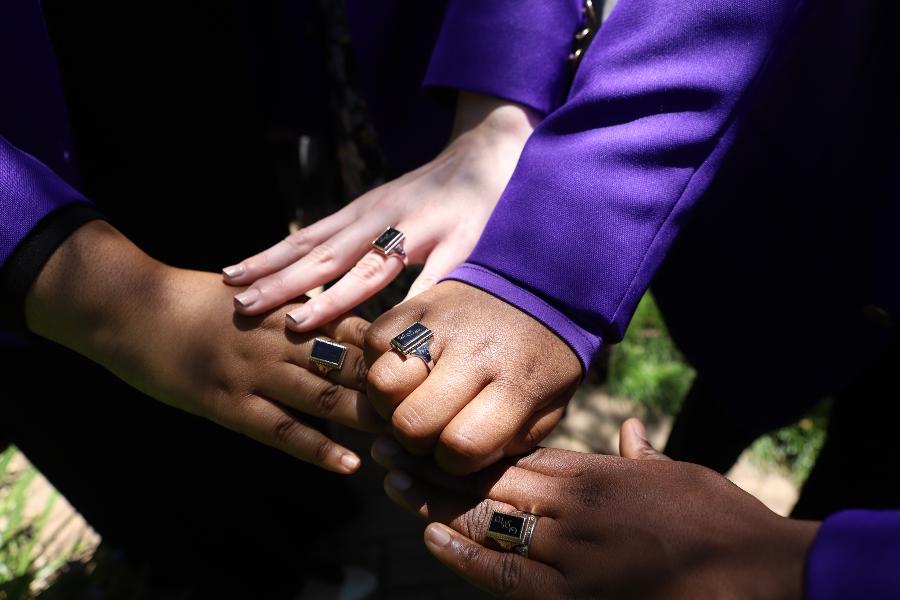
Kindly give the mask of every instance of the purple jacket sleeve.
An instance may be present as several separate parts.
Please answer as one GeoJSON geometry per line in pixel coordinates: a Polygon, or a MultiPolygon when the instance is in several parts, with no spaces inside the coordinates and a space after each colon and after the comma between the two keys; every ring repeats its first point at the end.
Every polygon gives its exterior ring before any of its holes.
{"type": "Polygon", "coordinates": [[[451,0],[426,74],[425,85],[461,89],[503,98],[526,105],[545,114],[559,106],[565,96],[571,75],[567,58],[572,49],[574,35],[582,20],[581,10],[583,0],[451,0]]]}
{"type": "MultiPolygon", "coordinates": [[[[447,276],[474,285],[509,302],[541,321],[569,344],[586,370],[603,341],[619,341],[639,300],[693,205],[701,197],[732,141],[746,97],[802,4],[802,0],[702,0],[633,0],[618,3],[590,46],[576,75],[567,101],[540,124],[524,149],[518,166],[470,259],[447,276]]],[[[498,30],[498,44],[515,33],[498,30]]]]}
{"type": "Polygon", "coordinates": [[[807,559],[806,594],[810,600],[825,600],[851,598],[900,598],[900,511],[875,511],[849,510],[832,515],[822,525],[807,559]]]}
{"type": "Polygon", "coordinates": [[[3,218],[0,222],[0,271],[4,267],[11,254],[35,226],[49,214],[66,205],[88,202],[83,196],[43,164],[28,154],[19,150],[0,137],[0,214],[3,218]]]}

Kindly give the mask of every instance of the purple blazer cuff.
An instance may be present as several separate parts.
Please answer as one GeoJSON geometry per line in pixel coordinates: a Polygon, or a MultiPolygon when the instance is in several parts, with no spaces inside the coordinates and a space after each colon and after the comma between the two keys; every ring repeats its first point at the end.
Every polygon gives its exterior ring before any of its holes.
{"type": "Polygon", "coordinates": [[[565,315],[544,300],[525,289],[516,285],[484,267],[469,263],[463,263],[446,276],[443,280],[457,280],[481,289],[509,303],[538,320],[568,344],[578,357],[582,365],[583,373],[587,373],[592,359],[598,351],[602,342],[600,338],[580,327],[565,315]]]}
{"type": "Polygon", "coordinates": [[[82,195],[42,163],[30,155],[12,146],[4,138],[0,137],[0,214],[4,215],[0,223],[0,269],[2,269],[12,253],[35,226],[52,212],[64,206],[74,203],[86,203],[87,201],[82,195]]]}
{"type": "Polygon", "coordinates": [[[507,99],[525,105],[546,114],[557,108],[566,96],[570,78],[570,70],[567,58],[572,48],[574,35],[581,22],[581,3],[576,0],[494,0],[451,0],[425,79],[425,85],[466,90],[507,99]]]}
{"type": "Polygon", "coordinates": [[[823,522],[807,560],[806,589],[809,600],[825,600],[849,598],[894,598],[900,596],[900,511],[881,511],[849,510],[835,514],[823,522]]]}

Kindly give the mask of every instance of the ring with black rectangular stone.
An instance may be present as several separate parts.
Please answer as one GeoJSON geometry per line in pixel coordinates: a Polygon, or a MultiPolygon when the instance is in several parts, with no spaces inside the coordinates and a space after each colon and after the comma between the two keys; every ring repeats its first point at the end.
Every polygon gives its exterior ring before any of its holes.
{"type": "Polygon", "coordinates": [[[320,372],[325,375],[332,370],[341,370],[346,354],[348,346],[323,338],[315,338],[313,344],[310,355],[310,362],[315,365],[320,372]]]}
{"type": "Polygon", "coordinates": [[[517,553],[528,558],[532,537],[538,516],[530,513],[518,512],[511,514],[493,511],[485,536],[496,541],[499,546],[505,550],[517,553]]]}
{"type": "Polygon", "coordinates": [[[402,332],[393,338],[390,343],[391,348],[406,356],[414,356],[422,360],[425,364],[429,371],[433,368],[434,362],[430,353],[430,344],[434,337],[433,332],[426,326],[420,322],[416,322],[408,327],[402,332]]]}
{"type": "Polygon", "coordinates": [[[402,258],[406,256],[403,246],[405,238],[405,234],[392,227],[387,227],[382,234],[371,243],[373,249],[386,256],[394,254],[402,258]]]}

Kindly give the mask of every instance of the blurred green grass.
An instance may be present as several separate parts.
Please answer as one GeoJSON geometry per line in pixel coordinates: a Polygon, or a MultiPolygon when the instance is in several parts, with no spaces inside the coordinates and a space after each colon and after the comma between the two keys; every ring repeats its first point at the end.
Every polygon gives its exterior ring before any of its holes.
{"type": "MultiPolygon", "coordinates": [[[[622,342],[614,346],[611,351],[607,384],[608,391],[613,395],[627,398],[651,411],[673,416],[677,413],[695,375],[694,371],[675,347],[652,295],[647,293],[639,304],[629,328],[622,342]]],[[[751,447],[751,456],[756,463],[784,468],[798,485],[805,481],[824,441],[827,424],[828,405],[822,405],[794,424],[759,438],[751,447]]]]}

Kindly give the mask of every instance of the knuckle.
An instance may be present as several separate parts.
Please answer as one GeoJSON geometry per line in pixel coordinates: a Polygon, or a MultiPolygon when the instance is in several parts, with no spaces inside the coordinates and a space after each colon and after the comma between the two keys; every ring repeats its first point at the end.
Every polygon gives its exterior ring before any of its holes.
{"type": "Polygon", "coordinates": [[[494,566],[494,574],[497,584],[497,590],[502,597],[509,597],[515,593],[519,587],[522,575],[522,562],[516,554],[510,553],[501,553],[494,566]]]}
{"type": "Polygon", "coordinates": [[[352,361],[351,369],[352,377],[355,382],[365,384],[367,381],[369,370],[362,356],[360,356],[352,361]]]}
{"type": "Polygon", "coordinates": [[[285,237],[284,241],[294,250],[298,252],[302,252],[308,244],[309,238],[309,234],[306,228],[302,228],[285,237]]]}
{"type": "Polygon", "coordinates": [[[415,410],[401,405],[394,413],[391,420],[393,429],[397,435],[410,441],[420,442],[428,438],[430,433],[426,431],[425,425],[415,410]]]}
{"type": "Polygon", "coordinates": [[[340,401],[341,392],[340,387],[336,384],[326,384],[318,393],[314,399],[314,409],[317,415],[322,416],[329,416],[335,411],[340,401]]]}
{"type": "Polygon", "coordinates": [[[282,415],[274,423],[272,435],[275,442],[282,446],[286,446],[290,444],[296,433],[300,423],[295,419],[288,415],[282,415]]]}
{"type": "Polygon", "coordinates": [[[366,348],[370,348],[378,350],[383,349],[387,344],[386,332],[383,326],[378,324],[372,324],[366,328],[363,334],[364,343],[366,348]]]}
{"type": "Polygon", "coordinates": [[[458,431],[442,435],[441,442],[449,451],[458,456],[465,459],[471,459],[480,458],[487,455],[490,451],[480,443],[463,433],[458,431]]]}
{"type": "Polygon", "coordinates": [[[384,267],[384,260],[380,257],[371,253],[366,255],[361,259],[357,263],[354,267],[351,272],[354,277],[363,282],[369,282],[378,278],[383,273],[384,267]]]}
{"type": "Polygon", "coordinates": [[[370,369],[367,375],[367,381],[368,387],[380,393],[387,393],[391,388],[389,380],[385,377],[384,370],[375,366],[374,368],[370,369]]]}
{"type": "Polygon", "coordinates": [[[325,463],[331,453],[332,446],[332,442],[326,438],[321,439],[313,442],[312,455],[313,460],[317,463],[325,463]]]}
{"type": "Polygon", "coordinates": [[[495,506],[493,502],[488,499],[484,499],[474,506],[466,515],[462,522],[463,534],[467,537],[476,541],[483,541],[487,526],[493,514],[495,506]]]}
{"type": "Polygon", "coordinates": [[[327,243],[322,243],[312,248],[309,253],[308,256],[309,261],[318,266],[324,266],[334,261],[336,257],[336,254],[333,248],[327,243]]]}

